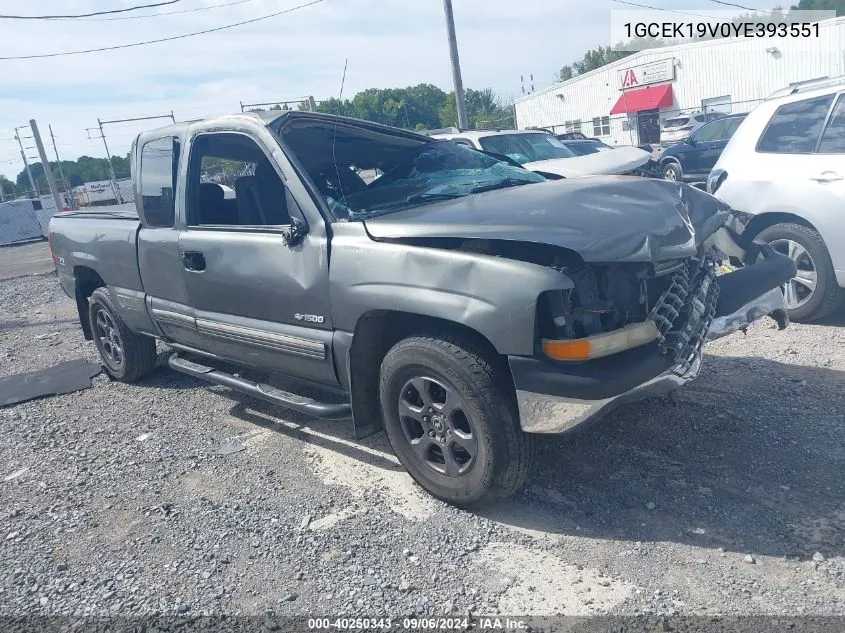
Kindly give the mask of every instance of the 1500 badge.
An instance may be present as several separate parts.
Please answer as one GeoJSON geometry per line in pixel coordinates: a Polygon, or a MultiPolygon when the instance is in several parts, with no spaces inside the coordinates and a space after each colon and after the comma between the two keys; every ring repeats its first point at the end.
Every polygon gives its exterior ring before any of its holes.
{"type": "Polygon", "coordinates": [[[318,323],[323,324],[325,319],[323,315],[303,314],[299,313],[295,313],[294,318],[299,321],[302,321],[314,323],[318,323]]]}

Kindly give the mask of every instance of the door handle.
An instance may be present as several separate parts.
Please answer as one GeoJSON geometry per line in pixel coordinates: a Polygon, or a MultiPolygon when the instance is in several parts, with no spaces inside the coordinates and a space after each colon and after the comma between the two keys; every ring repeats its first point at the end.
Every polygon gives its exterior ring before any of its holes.
{"type": "Polygon", "coordinates": [[[833,171],[825,171],[820,174],[816,176],[811,176],[811,179],[821,183],[839,181],[843,180],[843,176],[841,176],[837,173],[833,171]]]}
{"type": "Polygon", "coordinates": [[[186,270],[194,272],[203,272],[206,268],[206,261],[203,253],[195,251],[186,251],[182,253],[182,258],[183,264],[186,270]]]}

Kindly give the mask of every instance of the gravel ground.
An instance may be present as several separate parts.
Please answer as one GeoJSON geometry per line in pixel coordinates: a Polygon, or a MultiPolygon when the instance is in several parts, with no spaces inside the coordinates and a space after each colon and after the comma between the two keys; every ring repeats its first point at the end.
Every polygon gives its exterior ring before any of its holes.
{"type": "Polygon", "coordinates": [[[0,247],[0,280],[35,274],[46,274],[55,270],[47,241],[39,241],[30,243],[0,247]]]}
{"type": "MultiPolygon", "coordinates": [[[[543,438],[534,475],[519,496],[481,513],[462,512],[426,496],[398,466],[382,434],[356,444],[349,424],[317,421],[169,371],[163,347],[155,375],[135,385],[123,385],[98,376],[91,390],[0,408],[0,615],[53,614],[355,614],[370,615],[494,613],[511,614],[712,614],[845,615],[845,314],[822,325],[794,325],[779,333],[769,321],[709,346],[703,376],[678,394],[674,404],[660,399],[626,407],[603,422],[565,438],[543,438]]],[[[96,360],[95,346],[83,340],[72,304],[52,275],[0,281],[0,375],[34,370],[78,357],[96,360]]]]}

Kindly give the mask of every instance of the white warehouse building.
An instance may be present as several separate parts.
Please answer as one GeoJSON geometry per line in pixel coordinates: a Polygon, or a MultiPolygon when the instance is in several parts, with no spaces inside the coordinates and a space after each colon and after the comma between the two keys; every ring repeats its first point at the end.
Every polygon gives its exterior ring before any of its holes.
{"type": "Polygon", "coordinates": [[[845,75],[845,17],[819,21],[819,36],[810,38],[734,38],[703,41],[637,52],[625,58],[518,99],[514,106],[518,129],[545,128],[555,132],[580,131],[612,145],[634,145],[659,142],[661,125],[666,119],[695,112],[739,113],[748,111],[774,91],[805,81],[845,75]]]}

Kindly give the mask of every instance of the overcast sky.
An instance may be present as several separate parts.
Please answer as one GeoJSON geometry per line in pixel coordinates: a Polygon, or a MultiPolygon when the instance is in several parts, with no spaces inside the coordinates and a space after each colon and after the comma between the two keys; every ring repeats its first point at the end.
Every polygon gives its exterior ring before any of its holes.
{"type": "MultiPolygon", "coordinates": [[[[0,60],[0,173],[13,179],[22,167],[12,129],[35,118],[45,134],[51,122],[63,160],[83,155],[105,156],[101,140],[87,140],[85,128],[96,126],[97,117],[107,120],[175,112],[177,121],[239,111],[239,102],[291,99],[310,94],[319,99],[338,95],[344,60],[350,59],[344,96],[371,87],[396,87],[428,82],[447,90],[452,89],[442,0],[325,0],[319,4],[256,23],[196,37],[121,50],[29,60],[0,60]]],[[[609,0],[453,0],[464,86],[478,89],[490,87],[507,100],[520,94],[520,76],[533,73],[536,90],[552,84],[559,67],[580,58],[586,49],[608,43],[611,9],[633,9],[609,0]]],[[[245,0],[238,4],[202,11],[135,19],[103,19],[34,21],[0,20],[0,57],[87,49],[173,36],[246,20],[303,4],[309,0],[245,0]]],[[[163,0],[0,0],[0,13],[24,15],[94,12],[163,0]]],[[[112,154],[125,154],[135,132],[157,126],[149,122],[106,126],[112,154]]],[[[635,0],[640,3],[674,10],[698,11],[725,8],[709,0],[635,0]]],[[[119,18],[229,3],[235,0],[182,0],[172,5],[111,16],[119,18]]],[[[738,4],[770,10],[773,0],[744,0],[738,4]]]]}

